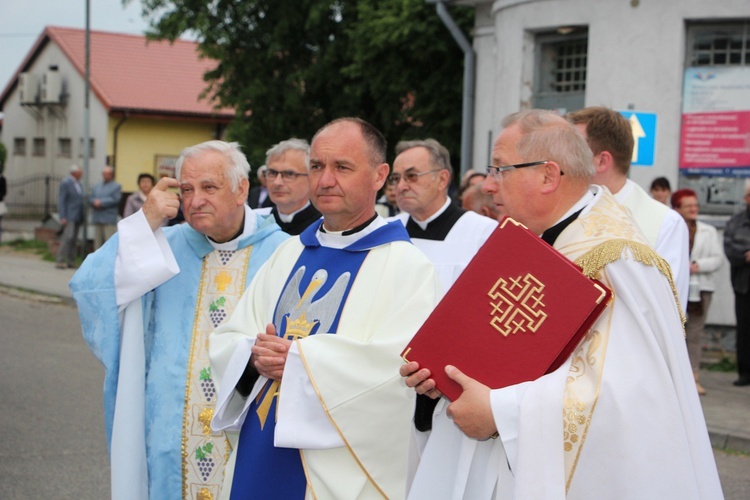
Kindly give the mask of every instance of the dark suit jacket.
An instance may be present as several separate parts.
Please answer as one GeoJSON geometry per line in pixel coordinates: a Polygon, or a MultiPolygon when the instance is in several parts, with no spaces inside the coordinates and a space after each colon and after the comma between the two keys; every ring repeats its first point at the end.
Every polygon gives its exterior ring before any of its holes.
{"type": "Polygon", "coordinates": [[[265,200],[263,203],[259,205],[259,200],[261,191],[266,189],[261,186],[253,186],[249,191],[248,195],[247,204],[252,208],[260,208],[273,207],[274,205],[267,193],[265,200]]]}
{"type": "Polygon", "coordinates": [[[61,219],[67,219],[68,222],[73,222],[77,223],[83,221],[83,196],[77,181],[72,176],[68,176],[60,183],[58,197],[58,212],[61,219]]]}

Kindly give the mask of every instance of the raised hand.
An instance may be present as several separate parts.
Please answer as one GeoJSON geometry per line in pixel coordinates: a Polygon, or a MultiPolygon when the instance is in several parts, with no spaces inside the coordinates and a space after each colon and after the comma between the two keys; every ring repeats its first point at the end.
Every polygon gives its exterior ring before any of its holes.
{"type": "Polygon", "coordinates": [[[152,230],[156,230],[166,218],[170,219],[175,217],[179,210],[180,200],[177,194],[167,190],[170,188],[179,188],[180,182],[176,179],[168,177],[162,177],[149,194],[143,206],[143,212],[147,219],[152,230]]]}

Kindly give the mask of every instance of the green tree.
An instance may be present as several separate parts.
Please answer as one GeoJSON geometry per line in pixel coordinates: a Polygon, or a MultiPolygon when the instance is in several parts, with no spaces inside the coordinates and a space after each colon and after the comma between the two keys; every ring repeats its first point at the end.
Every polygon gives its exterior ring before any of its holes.
{"type": "MultiPolygon", "coordinates": [[[[455,158],[459,158],[463,55],[436,14],[434,6],[419,0],[142,0],[144,14],[150,23],[149,38],[174,40],[186,34],[197,39],[201,55],[220,61],[217,67],[205,75],[208,86],[205,95],[221,105],[236,108],[237,116],[228,130],[229,137],[242,143],[253,165],[262,162],[265,150],[274,143],[293,136],[309,139],[320,126],[337,117],[358,116],[369,121],[385,133],[391,147],[403,138],[434,137],[447,146],[455,158]]],[[[451,6],[451,14],[466,31],[471,25],[474,9],[451,6]]]]}

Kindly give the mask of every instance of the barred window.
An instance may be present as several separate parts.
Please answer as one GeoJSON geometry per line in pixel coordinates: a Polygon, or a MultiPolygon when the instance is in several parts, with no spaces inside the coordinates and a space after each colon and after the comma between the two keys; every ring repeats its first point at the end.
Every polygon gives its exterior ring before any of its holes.
{"type": "Polygon", "coordinates": [[[38,137],[33,139],[32,150],[32,156],[39,157],[44,157],[46,154],[46,139],[42,137],[38,137]]]}
{"type": "Polygon", "coordinates": [[[63,158],[71,158],[71,138],[58,138],[58,149],[57,156],[63,158]]]}
{"type": "Polygon", "coordinates": [[[26,156],[26,138],[14,138],[13,154],[16,156],[26,156]]]}
{"type": "Polygon", "coordinates": [[[692,67],[703,66],[745,66],[750,65],[750,22],[701,24],[693,24],[688,27],[687,64],[692,67]]]}
{"type": "Polygon", "coordinates": [[[548,33],[541,33],[536,35],[536,69],[533,102],[534,107],[546,109],[557,109],[563,111],[578,109],[583,106],[585,97],[587,70],[588,34],[587,27],[562,27],[554,32],[548,33]]]}
{"type": "Polygon", "coordinates": [[[570,42],[555,44],[551,48],[554,52],[554,59],[555,66],[551,73],[552,78],[550,84],[552,90],[556,92],[564,92],[585,91],[586,85],[587,45],[587,40],[579,40],[570,42]]]}

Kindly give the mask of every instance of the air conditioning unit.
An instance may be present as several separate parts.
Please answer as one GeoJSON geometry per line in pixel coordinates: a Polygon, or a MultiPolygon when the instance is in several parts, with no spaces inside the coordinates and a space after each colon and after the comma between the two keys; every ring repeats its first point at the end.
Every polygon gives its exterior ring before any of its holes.
{"type": "Polygon", "coordinates": [[[47,71],[42,74],[41,91],[41,103],[55,104],[60,103],[62,91],[62,79],[60,73],[56,71],[47,71]]]}
{"type": "Polygon", "coordinates": [[[33,104],[36,102],[38,91],[38,84],[35,75],[27,72],[19,74],[18,80],[19,98],[21,104],[33,104]]]}

